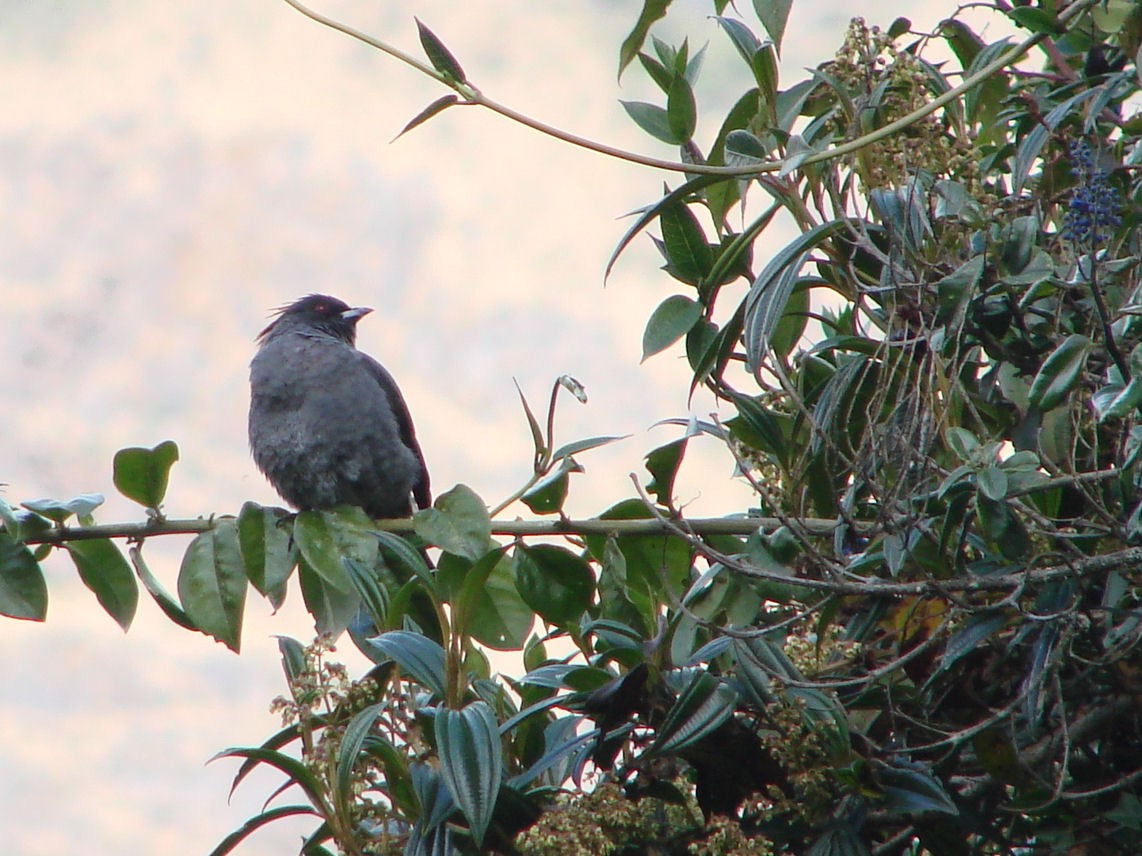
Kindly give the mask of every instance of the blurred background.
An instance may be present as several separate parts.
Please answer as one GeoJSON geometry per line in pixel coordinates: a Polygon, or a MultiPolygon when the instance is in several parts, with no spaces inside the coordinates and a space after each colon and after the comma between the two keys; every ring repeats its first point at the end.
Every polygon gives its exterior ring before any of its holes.
{"type": "MultiPolygon", "coordinates": [[[[642,326],[657,303],[677,290],[646,237],[635,241],[604,287],[604,263],[627,226],[619,217],[655,199],[668,176],[566,146],[477,109],[452,109],[393,143],[403,124],[444,91],[428,78],[271,0],[146,4],[124,0],[0,0],[0,390],[5,406],[0,472],[7,502],[104,492],[100,522],[141,520],[142,510],[113,495],[111,460],[116,449],[174,439],[180,447],[165,511],[173,518],[236,512],[245,499],[278,504],[246,450],[247,365],[270,308],[317,290],[378,310],[361,324],[359,346],[384,362],[400,383],[415,419],[437,493],[464,481],[494,506],[527,478],[532,453],[513,378],[539,413],[558,374],[569,373],[585,384],[591,401],[560,403],[557,442],[604,434],[632,434],[627,441],[580,457],[588,472],[573,479],[570,511],[592,516],[627,495],[646,451],[680,434],[677,427],[651,428],[661,418],[710,414],[709,396],[686,400],[690,372],[677,348],[640,365],[642,326]]],[[[146,598],[128,635],[104,614],[65,558],[47,561],[51,602],[44,625],[0,619],[0,837],[8,854],[205,853],[258,808],[280,779],[254,776],[226,803],[235,761],[205,762],[227,746],[258,744],[281,725],[268,706],[284,688],[274,634],[313,635],[296,591],[277,616],[260,599],[248,601],[242,656],[170,624],[146,598]]],[[[449,46],[476,85],[500,102],[589,138],[667,158],[673,153],[630,123],[617,99],[662,100],[635,63],[616,84],[617,50],[642,6],[634,0],[320,2],[319,10],[419,56],[414,14],[449,46]]],[[[900,13],[932,28],[954,3],[803,1],[794,5],[782,58],[786,86],[832,55],[856,11],[885,27],[900,13]]],[[[746,87],[734,53],[699,0],[677,0],[659,35],[690,33],[692,48],[711,42],[698,93],[701,114],[718,120],[746,87]]],[[[678,499],[697,515],[737,512],[749,502],[724,451],[702,442],[693,445],[678,486],[678,499]]],[[[293,853],[309,822],[271,826],[248,841],[242,854],[293,853]]],[[[155,538],[146,548],[153,570],[173,589],[182,548],[155,538]]],[[[718,128],[699,126],[699,139],[712,140],[718,128]]]]}

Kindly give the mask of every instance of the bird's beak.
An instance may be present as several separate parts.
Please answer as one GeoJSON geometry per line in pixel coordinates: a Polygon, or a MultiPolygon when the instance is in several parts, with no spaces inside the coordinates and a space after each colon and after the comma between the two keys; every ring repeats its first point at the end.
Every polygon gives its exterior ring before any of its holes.
{"type": "Polygon", "coordinates": [[[342,319],[348,321],[356,321],[373,311],[373,309],[369,307],[353,307],[342,312],[341,315],[342,319]]]}

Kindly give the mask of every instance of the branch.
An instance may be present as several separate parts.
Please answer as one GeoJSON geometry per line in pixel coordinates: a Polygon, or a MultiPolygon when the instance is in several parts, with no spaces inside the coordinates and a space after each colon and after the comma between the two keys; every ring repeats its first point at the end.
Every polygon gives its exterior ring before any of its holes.
{"type": "MultiPolygon", "coordinates": [[[[23,543],[61,545],[68,542],[111,538],[120,538],[136,541],[155,536],[198,534],[212,530],[223,517],[171,519],[138,523],[117,523],[86,526],[59,526],[22,537],[23,543]]],[[[622,520],[588,519],[492,521],[492,534],[509,537],[527,537],[581,535],[660,535],[673,533],[671,525],[655,519],[626,519],[622,520]]],[[[746,535],[779,528],[782,524],[779,519],[772,517],[725,517],[687,520],[687,526],[697,535],[746,535]]],[[[414,532],[414,520],[407,518],[376,521],[376,529],[401,534],[414,532]]],[[[836,520],[809,519],[798,521],[815,535],[829,534],[838,524],[836,520]]]]}
{"type": "MultiPolygon", "coordinates": [[[[312,20],[360,41],[409,65],[457,92],[467,105],[479,105],[533,130],[569,144],[632,163],[689,175],[750,176],[784,170],[785,161],[775,161],[731,167],[664,160],[621,149],[582,137],[532,118],[486,96],[470,83],[455,80],[407,54],[350,26],[310,9],[298,0],[283,0],[290,6],[312,20]]],[[[918,109],[883,127],[848,142],[805,158],[796,163],[799,168],[851,154],[875,142],[893,135],[934,112],[987,80],[1005,67],[1017,61],[1033,47],[1045,39],[1047,33],[1036,33],[1008,50],[957,86],[934,98],[918,109]]],[[[1057,20],[1062,25],[1099,1],[1082,0],[1059,13],[1057,20]]]]}

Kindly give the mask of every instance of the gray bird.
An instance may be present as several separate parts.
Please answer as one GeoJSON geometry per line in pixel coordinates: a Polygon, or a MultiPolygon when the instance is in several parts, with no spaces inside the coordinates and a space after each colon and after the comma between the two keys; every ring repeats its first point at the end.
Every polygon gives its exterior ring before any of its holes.
{"type": "Polygon", "coordinates": [[[285,501],[301,510],[324,509],[339,505],[357,505],[373,518],[406,517],[431,503],[428,474],[407,406],[393,378],[376,360],[356,349],[356,323],[372,309],[350,306],[331,296],[310,294],[279,310],[277,318],[256,337],[260,346],[250,365],[251,399],[248,427],[250,447],[256,464],[285,501]]]}

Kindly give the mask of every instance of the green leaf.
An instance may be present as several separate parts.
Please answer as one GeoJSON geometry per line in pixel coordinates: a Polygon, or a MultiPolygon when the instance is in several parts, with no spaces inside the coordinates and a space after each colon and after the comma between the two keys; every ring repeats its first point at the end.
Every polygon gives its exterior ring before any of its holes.
{"type": "Polygon", "coordinates": [[[294,688],[303,677],[307,668],[305,650],[301,643],[291,637],[285,636],[277,636],[279,652],[281,654],[283,670],[289,684],[294,688]]]}
{"type": "Polygon", "coordinates": [[[63,501],[51,499],[30,500],[20,503],[23,507],[58,524],[62,524],[70,517],[74,515],[82,519],[89,516],[95,509],[104,502],[104,497],[97,493],[90,493],[80,495],[63,501]]]}
{"type": "Polygon", "coordinates": [[[437,643],[420,634],[402,630],[398,630],[381,634],[368,640],[380,649],[398,665],[404,674],[432,692],[438,698],[443,698],[445,694],[446,679],[445,674],[445,653],[443,648],[437,643]]]}
{"type": "Polygon", "coordinates": [[[0,529],[1,529],[16,540],[20,540],[20,524],[15,512],[11,506],[0,496],[0,529]]]}
{"type": "Polygon", "coordinates": [[[672,706],[647,753],[652,756],[678,751],[699,741],[720,726],[732,714],[738,698],[735,691],[708,672],[700,671],[694,677],[672,706]]]}
{"type": "Polygon", "coordinates": [[[1031,385],[1028,402],[1045,412],[1058,406],[1078,383],[1081,377],[1092,343],[1088,337],[1078,334],[1072,334],[1061,343],[1042,364],[1031,385]]]}
{"type": "Polygon", "coordinates": [[[654,82],[664,93],[668,92],[674,77],[674,72],[668,69],[658,60],[645,53],[640,51],[638,57],[640,63],[654,82]]]}
{"type": "Polygon", "coordinates": [[[662,208],[659,218],[660,227],[662,231],[662,246],[667,263],[667,273],[681,281],[694,286],[702,284],[709,274],[714,262],[714,253],[706,239],[706,235],[690,207],[681,201],[662,208]]]}
{"type": "Polygon", "coordinates": [[[716,17],[717,22],[727,34],[740,55],[752,71],[756,71],[756,57],[763,46],[761,40],[743,23],[735,19],[723,17],[716,17]]]}
{"type": "Polygon", "coordinates": [[[679,144],[684,141],[679,139],[672,128],[666,109],[659,106],[645,102],[630,101],[620,100],[620,103],[630,117],[642,130],[658,140],[670,144],[679,144]]]}
{"type": "Polygon", "coordinates": [[[1035,33],[1054,34],[1062,32],[1057,17],[1045,9],[1028,6],[1018,6],[1006,10],[1006,14],[1018,25],[1035,33]]]}
{"type": "Polygon", "coordinates": [[[516,388],[520,398],[529,426],[532,435],[535,457],[537,461],[541,460],[546,450],[546,441],[542,429],[529,404],[526,399],[522,390],[519,386],[518,382],[515,382],[516,388]]]}
{"type": "Polygon", "coordinates": [[[372,728],[380,714],[389,706],[385,703],[378,703],[359,711],[345,727],[337,751],[337,772],[334,780],[335,792],[339,800],[349,801],[353,799],[353,770],[372,728]]]}
{"type": "Polygon", "coordinates": [[[528,490],[520,499],[535,514],[549,514],[558,513],[566,500],[569,486],[569,473],[582,470],[569,458],[562,458],[556,467],[528,490]]]}
{"type": "Polygon", "coordinates": [[[292,534],[292,527],[288,525],[289,513],[279,508],[264,507],[252,502],[245,502],[238,515],[239,543],[244,566],[248,578],[256,590],[269,600],[275,612],[285,601],[288,580],[297,562],[297,550],[292,534]]]}
{"type": "Polygon", "coordinates": [[[48,596],[46,584],[41,568],[29,550],[5,531],[0,536],[0,614],[13,618],[40,621],[46,618],[48,596]]]}
{"type": "Polygon", "coordinates": [[[752,371],[757,372],[770,345],[770,340],[783,316],[802,264],[810,251],[844,229],[846,221],[838,219],[823,223],[803,233],[795,240],[778,251],[754,281],[745,302],[746,312],[743,331],[747,352],[747,362],[752,371]]]}
{"type": "Polygon", "coordinates": [[[696,129],[697,119],[697,107],[693,91],[690,84],[683,75],[676,75],[667,94],[667,120],[671,133],[679,143],[685,143],[692,139],[696,129]]]}
{"type": "Polygon", "coordinates": [[[932,774],[921,768],[901,765],[892,766],[876,763],[875,768],[884,790],[883,808],[893,815],[907,815],[924,812],[934,812],[957,815],[958,809],[943,786],[932,774]]]}
{"type": "Polygon", "coordinates": [[[977,499],[977,514],[985,537],[997,546],[1002,556],[1014,562],[1026,560],[1030,556],[1031,543],[1030,536],[1016,513],[1004,502],[997,502],[980,495],[977,499]]]}
{"type": "Polygon", "coordinates": [[[696,324],[703,314],[702,306],[690,298],[682,295],[673,295],[662,302],[651,315],[644,332],[642,346],[642,361],[664,350],[684,336],[696,324]]]}
{"type": "Polygon", "coordinates": [[[121,449],[115,454],[113,462],[113,480],[116,487],[124,496],[150,509],[159,509],[167,491],[170,469],[179,458],[178,446],[168,439],[151,449],[136,447],[121,449]]]}
{"type": "Polygon", "coordinates": [[[291,805],[268,809],[248,819],[236,830],[228,835],[212,850],[208,856],[227,856],[243,841],[250,835],[262,827],[283,818],[300,815],[321,817],[312,807],[305,805],[291,805]]]}
{"type": "Polygon", "coordinates": [[[405,539],[394,533],[379,530],[372,533],[374,537],[378,539],[386,564],[400,572],[397,576],[403,580],[416,576],[431,589],[434,578],[422,554],[405,539]]]}
{"type": "Polygon", "coordinates": [[[242,747],[223,750],[211,758],[208,763],[225,758],[234,757],[252,760],[275,768],[286,775],[292,784],[299,786],[314,805],[321,805],[323,801],[323,788],[316,776],[303,762],[276,750],[258,747],[242,747]]]}
{"type": "Polygon", "coordinates": [[[512,557],[512,562],[516,585],[525,603],[549,624],[560,628],[577,627],[593,600],[595,589],[595,578],[590,566],[579,556],[559,546],[541,544],[533,547],[517,546],[512,557]]]}
{"type": "Polygon", "coordinates": [[[618,76],[620,80],[624,70],[640,51],[653,24],[665,16],[671,0],[644,0],[640,15],[633,28],[623,42],[620,49],[618,76]]]}
{"type": "Polygon", "coordinates": [[[976,481],[979,492],[989,499],[996,501],[1001,501],[1006,497],[1008,490],[1008,477],[1006,472],[998,466],[992,465],[976,473],[976,481]]]}
{"type": "Polygon", "coordinates": [[[377,563],[378,545],[373,533],[375,525],[360,508],[346,506],[326,511],[305,511],[297,514],[293,528],[293,538],[300,554],[309,566],[330,586],[343,593],[352,591],[352,585],[343,563],[343,558],[350,558],[372,568],[377,563]]]}
{"type": "Polygon", "coordinates": [[[773,353],[784,359],[788,357],[795,347],[801,340],[809,320],[811,280],[801,279],[795,283],[791,292],[786,300],[783,314],[769,338],[769,346],[773,353]]]}
{"type": "Polygon", "coordinates": [[[66,546],[83,582],[96,596],[98,601],[112,618],[127,632],[131,624],[138,604],[138,587],[130,566],[111,539],[90,540],[69,542],[66,546]]]}
{"type": "Polygon", "coordinates": [[[1127,415],[1137,407],[1142,405],[1142,379],[1135,377],[1128,384],[1114,383],[1108,384],[1100,388],[1092,395],[1091,402],[1098,417],[1099,422],[1112,418],[1119,418],[1127,415]]]}
{"type": "MultiPolygon", "coordinates": [[[[625,594],[628,599],[661,598],[667,600],[681,596],[685,590],[690,569],[690,550],[687,541],[676,536],[638,535],[617,537],[615,541],[625,567],[625,594]]],[[[630,499],[619,503],[602,514],[601,519],[644,519],[651,516],[640,500],[630,499]]],[[[594,535],[586,538],[592,555],[601,560],[607,551],[608,538],[594,535]]]]}
{"type": "Polygon", "coordinates": [[[755,11],[779,52],[791,9],[793,0],[752,0],[755,11]]]}
{"type": "Polygon", "coordinates": [[[298,568],[298,578],[302,595],[307,611],[313,616],[317,633],[336,636],[343,632],[354,618],[360,606],[360,597],[355,587],[347,592],[328,584],[322,576],[308,563],[303,555],[299,555],[298,568]]]}
{"type": "Polygon", "coordinates": [[[946,436],[950,449],[961,461],[970,462],[981,447],[981,443],[976,436],[967,429],[958,426],[954,426],[947,429],[946,436]]]}
{"type": "Polygon", "coordinates": [[[689,180],[679,187],[667,194],[655,203],[637,211],[639,217],[623,236],[608,260],[604,274],[604,281],[608,278],[618,258],[635,237],[652,222],[660,217],[661,213],[673,205],[685,201],[693,195],[712,185],[725,181],[723,177],[704,175],[689,180]]]}
{"type": "Polygon", "coordinates": [[[734,435],[751,447],[771,454],[779,462],[784,464],[788,461],[791,450],[785,433],[776,417],[760,400],[733,392],[732,399],[738,411],[738,417],[727,422],[727,426],[734,435]]]}
{"type": "Polygon", "coordinates": [[[189,630],[197,629],[189,617],[172,595],[170,595],[150,570],[145,561],[139,546],[132,546],[128,552],[136,573],[144,587],[167,617],[180,626],[189,630]]]}
{"type": "Polygon", "coordinates": [[[495,650],[514,650],[522,647],[534,621],[534,614],[522,598],[517,588],[511,560],[505,554],[507,548],[499,548],[488,553],[472,566],[466,575],[454,601],[458,627],[482,644],[495,650]]]}
{"type": "Polygon", "coordinates": [[[429,543],[447,552],[475,561],[484,555],[493,545],[491,538],[491,523],[486,506],[477,494],[465,485],[459,484],[436,499],[433,508],[418,511],[414,516],[415,533],[429,543]]]}
{"type": "Polygon", "coordinates": [[[421,111],[405,125],[393,141],[442,112],[460,101],[456,94],[447,94],[435,100],[421,111]]]}
{"type": "Polygon", "coordinates": [[[429,60],[435,69],[446,77],[456,82],[466,83],[466,77],[461,67],[453,55],[434,33],[427,28],[419,19],[415,19],[421,44],[429,60]]]}
{"type": "Polygon", "coordinates": [[[1006,625],[1007,619],[999,612],[973,614],[961,628],[951,635],[946,644],[939,667],[941,671],[946,670],[964,656],[972,651],[1006,625]]]}
{"type": "Polygon", "coordinates": [[[727,164],[733,166],[742,166],[759,163],[765,158],[768,152],[761,140],[753,134],[743,129],[730,131],[725,140],[725,156],[727,164]]]}
{"type": "Polygon", "coordinates": [[[1098,88],[1081,91],[1058,104],[1032,126],[1018,146],[1013,163],[1011,177],[1013,189],[1016,193],[1021,192],[1032,167],[1039,159],[1043,148],[1050,140],[1056,128],[1066,119],[1074,115],[1075,108],[1084,100],[1097,94],[1098,88]]]}
{"type": "Polygon", "coordinates": [[[653,478],[646,488],[647,492],[653,494],[661,506],[668,508],[673,508],[673,489],[676,476],[688,443],[688,437],[683,437],[651,451],[646,457],[646,467],[653,478]]]}
{"type": "Polygon", "coordinates": [[[180,601],[187,615],[199,630],[221,642],[237,653],[240,647],[241,628],[247,584],[239,546],[236,521],[232,519],[220,520],[214,529],[200,534],[189,545],[181,563],[177,585],[180,601]]]}
{"type": "Polygon", "coordinates": [[[497,722],[491,709],[484,701],[475,701],[459,711],[442,708],[437,711],[435,728],[441,776],[453,798],[467,819],[475,844],[479,847],[493,815],[501,784],[503,771],[502,750],[497,722]]]}

